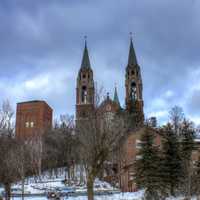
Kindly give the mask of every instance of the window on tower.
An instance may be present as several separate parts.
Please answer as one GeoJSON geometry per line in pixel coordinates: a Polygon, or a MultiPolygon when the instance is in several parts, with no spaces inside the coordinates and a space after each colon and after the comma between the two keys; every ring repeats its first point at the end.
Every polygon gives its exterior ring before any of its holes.
{"type": "Polygon", "coordinates": [[[82,87],[82,92],[81,97],[82,103],[87,103],[87,87],[85,86],[82,87]]]}
{"type": "Polygon", "coordinates": [[[137,89],[136,88],[136,84],[137,83],[133,82],[131,84],[131,95],[130,93],[131,97],[132,100],[136,100],[137,99],[137,95],[136,91],[137,89]]]}
{"type": "Polygon", "coordinates": [[[29,128],[29,122],[26,122],[25,125],[26,128],[29,128]]]}

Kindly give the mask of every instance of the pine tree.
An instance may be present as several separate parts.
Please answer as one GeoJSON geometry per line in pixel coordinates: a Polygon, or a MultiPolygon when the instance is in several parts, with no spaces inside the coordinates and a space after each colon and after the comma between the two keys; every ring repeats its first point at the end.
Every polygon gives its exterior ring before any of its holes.
{"type": "Polygon", "coordinates": [[[183,168],[183,182],[185,183],[183,188],[185,192],[186,196],[187,199],[191,199],[191,185],[192,167],[192,152],[194,149],[194,141],[195,131],[192,123],[188,121],[184,120],[180,129],[181,143],[181,156],[183,168]]]}
{"type": "Polygon", "coordinates": [[[160,183],[159,168],[159,154],[158,149],[154,144],[154,135],[150,129],[149,127],[145,127],[145,131],[141,137],[141,148],[138,155],[141,159],[136,159],[135,166],[135,176],[137,187],[145,189],[145,199],[151,200],[155,200],[160,199],[159,196],[159,190],[160,186],[159,181],[160,183]]]}
{"type": "Polygon", "coordinates": [[[160,167],[161,173],[162,171],[161,178],[162,182],[165,186],[164,191],[168,194],[174,196],[181,182],[183,173],[181,159],[179,146],[179,142],[177,136],[174,132],[171,125],[167,123],[167,126],[163,128],[164,134],[163,132],[162,152],[162,161],[160,167]]]}

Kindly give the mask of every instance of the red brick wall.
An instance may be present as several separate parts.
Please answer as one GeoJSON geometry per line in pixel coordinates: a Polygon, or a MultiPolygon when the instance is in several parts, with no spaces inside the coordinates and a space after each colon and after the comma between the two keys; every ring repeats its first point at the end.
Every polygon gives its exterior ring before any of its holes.
{"type": "Polygon", "coordinates": [[[46,130],[52,127],[52,110],[45,101],[31,101],[30,102],[26,102],[20,103],[17,104],[16,119],[16,136],[17,138],[26,139],[34,136],[39,134],[39,135],[43,134],[46,130]],[[33,122],[33,127],[31,126],[31,122],[33,122]],[[26,122],[27,124],[28,122],[28,128],[27,126],[26,122]]]}
{"type": "MultiPolygon", "coordinates": [[[[136,190],[137,189],[134,181],[134,163],[139,150],[139,147],[137,147],[137,140],[139,143],[142,134],[144,130],[142,127],[139,131],[131,133],[124,141],[120,151],[120,156],[119,171],[120,187],[123,192],[131,192],[136,190]]],[[[157,134],[155,138],[155,143],[156,145],[160,145],[161,143],[161,139],[160,135],[157,134]]]]}

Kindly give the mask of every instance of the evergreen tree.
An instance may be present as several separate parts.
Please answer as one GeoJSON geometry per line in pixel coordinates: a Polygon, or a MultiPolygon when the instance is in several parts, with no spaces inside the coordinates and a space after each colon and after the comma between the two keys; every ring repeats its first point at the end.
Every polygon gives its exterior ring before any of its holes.
{"type": "Polygon", "coordinates": [[[192,123],[188,121],[184,120],[180,129],[181,143],[181,156],[183,168],[183,178],[184,186],[183,188],[185,192],[186,196],[187,199],[191,199],[191,185],[192,167],[193,169],[192,162],[192,152],[194,149],[194,142],[195,130],[192,123]]]}
{"type": "Polygon", "coordinates": [[[152,131],[149,127],[145,127],[145,131],[141,137],[141,148],[138,155],[139,159],[136,159],[135,166],[135,173],[136,183],[138,188],[144,188],[145,190],[145,199],[151,200],[155,200],[160,199],[159,196],[160,181],[159,170],[159,154],[158,149],[154,144],[154,134],[156,133],[152,133],[152,131]]]}
{"type": "Polygon", "coordinates": [[[181,182],[183,173],[181,159],[179,146],[179,142],[177,136],[178,135],[174,133],[172,126],[168,123],[167,126],[163,128],[164,134],[163,133],[162,152],[162,161],[160,167],[161,173],[162,171],[161,178],[162,182],[165,186],[164,191],[168,194],[174,196],[181,182]]]}

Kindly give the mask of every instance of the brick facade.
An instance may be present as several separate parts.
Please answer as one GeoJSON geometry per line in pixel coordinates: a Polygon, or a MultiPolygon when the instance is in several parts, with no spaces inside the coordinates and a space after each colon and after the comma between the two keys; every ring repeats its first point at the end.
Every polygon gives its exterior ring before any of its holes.
{"type": "Polygon", "coordinates": [[[44,134],[46,130],[51,128],[52,126],[52,108],[44,101],[31,101],[27,102],[17,103],[16,120],[16,137],[20,139],[27,139],[35,136],[44,134]]]}
{"type": "MultiPolygon", "coordinates": [[[[120,159],[119,160],[119,181],[120,187],[123,192],[132,192],[137,190],[134,180],[134,163],[136,159],[139,159],[138,155],[137,155],[140,148],[140,138],[144,131],[144,128],[142,128],[138,130],[134,132],[133,132],[126,137],[122,143],[119,154],[120,159]]],[[[161,146],[161,137],[158,133],[157,135],[155,130],[152,132],[155,132],[155,145],[161,146]]]]}

